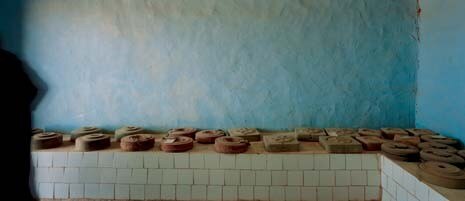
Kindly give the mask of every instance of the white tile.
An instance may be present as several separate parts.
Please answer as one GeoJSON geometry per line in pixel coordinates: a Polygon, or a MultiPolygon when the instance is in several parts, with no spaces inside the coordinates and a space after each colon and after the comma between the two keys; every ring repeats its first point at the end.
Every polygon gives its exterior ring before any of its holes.
{"type": "Polygon", "coordinates": [[[320,201],[331,201],[333,200],[332,191],[332,187],[318,187],[317,190],[317,200],[320,201]]]}
{"type": "Polygon", "coordinates": [[[312,154],[300,154],[296,157],[298,157],[299,163],[299,169],[304,170],[313,170],[314,168],[314,155],[312,154]]]}
{"type": "Polygon", "coordinates": [[[58,183],[64,183],[65,181],[64,172],[64,168],[49,168],[49,174],[48,176],[52,178],[51,181],[51,182],[58,183]]]}
{"type": "Polygon", "coordinates": [[[144,164],[144,168],[159,168],[159,163],[157,154],[155,154],[152,152],[146,152],[148,153],[143,153],[144,164]]]}
{"type": "Polygon", "coordinates": [[[69,152],[68,155],[67,167],[79,167],[81,166],[81,162],[83,154],[82,152],[69,152]]]}
{"type": "Polygon", "coordinates": [[[31,152],[31,164],[33,167],[37,167],[38,165],[38,155],[37,153],[39,152],[31,152]]]}
{"type": "Polygon", "coordinates": [[[162,182],[164,184],[177,184],[177,176],[178,170],[176,169],[163,169],[162,182]]]}
{"type": "Polygon", "coordinates": [[[255,154],[253,155],[252,156],[252,162],[251,160],[252,169],[257,170],[262,170],[266,169],[267,163],[267,155],[263,154],[255,154]]]}
{"type": "Polygon", "coordinates": [[[236,155],[236,169],[251,169],[251,155],[249,154],[240,154],[236,155]]]}
{"type": "Polygon", "coordinates": [[[369,170],[377,170],[379,169],[379,165],[378,158],[376,154],[362,154],[362,169],[369,170]]]}
{"type": "Polygon", "coordinates": [[[104,199],[114,199],[115,193],[115,188],[114,184],[100,184],[99,187],[99,198],[104,199]]]}
{"type": "Polygon", "coordinates": [[[334,201],[348,201],[349,199],[349,192],[348,187],[334,187],[333,190],[333,197],[334,201]]]}
{"type": "Polygon", "coordinates": [[[404,170],[399,166],[395,164],[393,164],[393,174],[392,179],[393,179],[398,183],[404,183],[404,177],[403,179],[404,174],[404,170]]]}
{"type": "Polygon", "coordinates": [[[267,169],[270,170],[282,170],[283,168],[283,156],[279,154],[268,154],[267,157],[267,169]]]}
{"type": "Polygon", "coordinates": [[[98,155],[98,167],[105,167],[109,168],[113,167],[114,159],[114,153],[112,152],[99,152],[98,155]]]}
{"type": "Polygon", "coordinates": [[[159,167],[160,168],[174,168],[174,159],[173,154],[165,153],[163,153],[158,155],[159,167]]]}
{"type": "Polygon", "coordinates": [[[414,196],[412,194],[408,193],[407,197],[407,201],[421,201],[419,200],[414,196]]]}
{"type": "Polygon", "coordinates": [[[176,185],[161,185],[161,200],[175,200],[176,195],[175,186],[176,185]]]}
{"type": "Polygon", "coordinates": [[[36,182],[52,182],[52,177],[50,177],[49,172],[49,168],[47,167],[39,167],[34,169],[34,177],[36,182]]]}
{"type": "Polygon", "coordinates": [[[194,174],[192,169],[179,169],[178,172],[178,184],[183,184],[190,185],[194,184],[193,174],[194,174]]]}
{"type": "Polygon", "coordinates": [[[200,169],[195,169],[194,172],[194,184],[209,184],[209,174],[208,170],[200,169]]]}
{"type": "Polygon", "coordinates": [[[192,185],[192,194],[191,199],[194,200],[206,200],[207,198],[207,189],[205,185],[192,185]]]}
{"type": "Polygon", "coordinates": [[[261,170],[257,171],[255,171],[256,178],[255,176],[256,185],[262,185],[267,186],[271,185],[271,171],[261,170]]]}
{"type": "Polygon", "coordinates": [[[130,190],[129,185],[125,184],[115,184],[115,199],[129,199],[130,197],[130,190]]]}
{"type": "Polygon", "coordinates": [[[447,199],[440,194],[434,190],[430,188],[429,191],[429,201],[448,201],[448,199],[447,199]]]}
{"type": "Polygon", "coordinates": [[[387,191],[383,190],[382,195],[382,199],[380,200],[385,201],[396,201],[396,199],[391,196],[387,191]]]}
{"type": "Polygon", "coordinates": [[[84,184],[84,197],[87,198],[99,198],[100,194],[99,196],[99,184],[84,184]]]}
{"type": "Polygon", "coordinates": [[[319,171],[304,171],[304,186],[318,186],[319,184],[319,171]]]}
{"type": "Polygon", "coordinates": [[[346,170],[337,170],[339,171],[335,171],[335,185],[338,186],[350,186],[350,171],[346,170]]]}
{"type": "Polygon", "coordinates": [[[84,184],[70,184],[69,189],[70,187],[70,193],[69,191],[70,198],[83,198],[84,196],[84,184]]]}
{"type": "Polygon", "coordinates": [[[204,158],[204,154],[192,153],[190,153],[189,156],[189,162],[190,168],[203,168],[205,167],[204,158]]]}
{"type": "Polygon", "coordinates": [[[373,186],[369,187],[365,187],[365,199],[368,200],[379,200],[380,198],[380,188],[376,186],[373,186]]]}
{"type": "Polygon", "coordinates": [[[383,161],[382,168],[381,168],[384,173],[385,171],[385,173],[388,177],[392,177],[393,175],[393,162],[389,159],[388,158],[383,156],[383,161]]]}
{"type": "Polygon", "coordinates": [[[145,199],[150,200],[159,200],[160,198],[160,193],[161,195],[160,189],[160,185],[145,185],[145,199]]]}
{"type": "Polygon", "coordinates": [[[402,184],[409,193],[414,194],[415,194],[415,185],[418,180],[412,175],[406,171],[405,170],[403,175],[404,179],[404,183],[402,184]]]}
{"type": "Polygon", "coordinates": [[[352,170],[351,173],[351,184],[354,185],[367,185],[367,175],[366,171],[358,170],[352,170]]]}
{"type": "Polygon", "coordinates": [[[220,168],[223,169],[235,169],[235,155],[229,154],[221,154],[220,157],[220,168]]]}
{"type": "Polygon", "coordinates": [[[128,163],[127,167],[130,168],[143,168],[143,164],[144,160],[143,158],[143,154],[142,154],[135,152],[130,152],[132,153],[128,153],[128,163]]]}
{"type": "Polygon", "coordinates": [[[54,186],[54,198],[57,199],[65,199],[69,198],[69,184],[57,183],[55,183],[54,186]]]}
{"type": "Polygon", "coordinates": [[[142,169],[138,168],[136,169],[132,169],[131,182],[131,184],[146,184],[147,182],[147,169],[142,169]]]}
{"type": "Polygon", "coordinates": [[[128,168],[128,166],[129,154],[125,152],[115,152],[114,155],[113,167],[120,168],[128,168]]]}
{"type": "Polygon", "coordinates": [[[217,201],[222,199],[222,186],[207,186],[207,200],[213,201],[217,201]]]}
{"type": "Polygon", "coordinates": [[[283,186],[271,186],[270,189],[270,200],[273,201],[281,201],[285,200],[285,190],[283,186]]]}
{"type": "Polygon", "coordinates": [[[122,184],[127,184],[131,183],[132,177],[131,179],[132,173],[132,169],[126,168],[118,168],[117,171],[117,182],[115,183],[122,184]]]}
{"type": "Polygon", "coordinates": [[[301,187],[301,197],[302,201],[317,201],[317,194],[316,187],[301,187]]]}
{"type": "Polygon", "coordinates": [[[176,200],[191,200],[191,194],[192,194],[191,190],[191,186],[189,185],[177,185],[176,188],[176,200]]]}
{"type": "Polygon", "coordinates": [[[224,185],[224,170],[209,170],[209,184],[214,185],[224,185]]]}
{"type": "Polygon", "coordinates": [[[222,195],[223,197],[223,201],[236,201],[238,198],[238,190],[237,186],[223,186],[223,190],[222,195]]]}
{"type": "Polygon", "coordinates": [[[287,185],[292,186],[302,186],[303,184],[303,171],[288,171],[287,179],[288,177],[287,185]]]}
{"type": "Polygon", "coordinates": [[[187,153],[175,153],[174,156],[174,160],[175,168],[179,169],[180,168],[189,168],[189,154],[187,153]]]}
{"type": "Polygon", "coordinates": [[[335,171],[323,170],[321,172],[320,170],[319,181],[320,182],[319,185],[322,186],[335,186],[335,171]]]}
{"type": "Polygon", "coordinates": [[[205,163],[205,168],[210,169],[218,169],[219,167],[219,154],[206,154],[204,155],[205,163]]]}
{"type": "Polygon", "coordinates": [[[381,187],[383,188],[387,188],[387,182],[388,178],[385,173],[381,171],[381,187]]]}
{"type": "Polygon", "coordinates": [[[64,179],[66,183],[78,183],[79,181],[79,169],[77,168],[65,168],[64,171],[64,179]]]}
{"type": "Polygon", "coordinates": [[[369,199],[365,199],[365,188],[361,186],[349,186],[349,200],[367,200],[369,199]]]}
{"type": "Polygon", "coordinates": [[[399,185],[397,185],[396,188],[397,188],[396,191],[396,199],[400,201],[404,200],[406,201],[407,199],[407,194],[408,194],[406,190],[399,185]]]}
{"type": "Polygon", "coordinates": [[[314,168],[317,170],[326,170],[330,169],[329,154],[314,154],[314,168]]]}
{"type": "Polygon", "coordinates": [[[300,201],[301,199],[301,192],[300,187],[295,187],[287,186],[289,187],[285,187],[285,200],[288,201],[300,201]]]}
{"type": "Polygon", "coordinates": [[[275,186],[283,186],[287,185],[287,171],[272,171],[272,185],[275,186]]]}
{"type": "Polygon", "coordinates": [[[367,173],[367,184],[370,186],[380,186],[380,172],[377,170],[368,170],[367,173]]]}
{"type": "Polygon", "coordinates": [[[67,164],[68,152],[53,152],[53,167],[66,167],[67,164]]]}
{"type": "Polygon", "coordinates": [[[97,168],[80,168],[79,170],[80,179],[80,183],[99,183],[100,181],[100,170],[97,168]]]}
{"type": "MultiPolygon", "coordinates": [[[[395,197],[396,195],[396,188],[397,184],[392,178],[391,180],[388,176],[387,185],[387,189],[386,189],[388,193],[395,197]]],[[[427,188],[425,192],[426,194],[427,192],[427,188]]]]}
{"type": "MultiPolygon", "coordinates": [[[[415,188],[415,195],[419,200],[423,201],[429,200],[429,187],[423,183],[421,182],[417,182],[415,188]]],[[[390,181],[392,181],[391,179],[390,181]]]]}
{"type": "Polygon", "coordinates": [[[98,167],[98,153],[96,152],[87,152],[83,153],[80,167],[98,167]]]}
{"type": "Polygon", "coordinates": [[[248,185],[255,185],[255,171],[245,170],[241,170],[240,173],[240,179],[241,185],[247,186],[248,185]]]}
{"type": "Polygon", "coordinates": [[[254,187],[252,186],[239,186],[238,188],[239,200],[247,200],[249,201],[254,200],[254,187]]]}
{"type": "Polygon", "coordinates": [[[100,182],[98,183],[116,183],[116,174],[117,176],[116,169],[114,168],[99,168],[100,172],[100,182]]]}
{"type": "Polygon", "coordinates": [[[148,184],[162,184],[162,182],[163,176],[162,169],[148,169],[148,184]]]}
{"type": "Polygon", "coordinates": [[[346,157],[346,169],[353,170],[358,170],[362,169],[362,165],[361,156],[363,154],[347,154],[346,157]]]}
{"type": "Polygon", "coordinates": [[[285,155],[287,156],[283,157],[283,168],[286,170],[298,170],[299,168],[299,159],[298,155],[285,155]]]}
{"type": "Polygon", "coordinates": [[[344,154],[331,154],[330,157],[330,168],[334,170],[339,170],[346,169],[346,163],[345,165],[346,159],[346,155],[344,154]]]}
{"type": "Polygon", "coordinates": [[[238,170],[225,170],[225,185],[240,185],[240,171],[238,170]]]}
{"type": "MultiPolygon", "coordinates": [[[[51,152],[39,152],[37,153],[38,159],[38,167],[52,167],[53,155],[53,153],[51,152]]],[[[53,188],[52,186],[52,190],[53,192],[53,188]]],[[[52,195],[53,197],[53,194],[52,195]]]]}
{"type": "Polygon", "coordinates": [[[255,200],[269,200],[269,187],[267,186],[254,186],[253,188],[254,192],[254,196],[253,196],[255,200]]]}

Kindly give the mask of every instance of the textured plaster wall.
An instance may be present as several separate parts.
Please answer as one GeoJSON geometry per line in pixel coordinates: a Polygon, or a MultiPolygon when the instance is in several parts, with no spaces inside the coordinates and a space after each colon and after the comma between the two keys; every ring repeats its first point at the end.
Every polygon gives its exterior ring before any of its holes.
{"type": "Polygon", "coordinates": [[[462,8],[465,8],[465,1],[459,0],[446,0],[442,1],[430,0],[422,0],[420,4],[423,11],[420,18],[420,26],[421,40],[419,48],[419,59],[420,63],[418,73],[418,87],[416,121],[417,127],[427,127],[447,135],[459,138],[465,142],[465,48],[465,27],[464,25],[465,13],[462,8]]]}
{"type": "Polygon", "coordinates": [[[34,126],[52,129],[70,129],[87,124],[113,128],[129,123],[159,129],[181,126],[193,126],[205,128],[223,128],[245,126],[273,129],[284,129],[299,126],[331,126],[370,127],[393,126],[409,127],[414,125],[414,105],[417,62],[416,17],[416,0],[375,1],[367,0],[239,0],[235,1],[195,0],[190,1],[94,0],[30,0],[25,4],[23,48],[24,57],[47,85],[47,91],[34,113],[34,126]]]}

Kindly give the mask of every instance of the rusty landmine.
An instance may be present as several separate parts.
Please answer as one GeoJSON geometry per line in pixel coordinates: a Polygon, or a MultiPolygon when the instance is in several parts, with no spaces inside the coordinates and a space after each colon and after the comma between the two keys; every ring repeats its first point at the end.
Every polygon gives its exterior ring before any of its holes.
{"type": "Polygon", "coordinates": [[[45,132],[44,131],[44,130],[39,128],[35,128],[31,130],[31,131],[33,135],[37,134],[45,132]]]}
{"type": "Polygon", "coordinates": [[[395,135],[408,135],[408,131],[407,133],[404,129],[398,128],[381,128],[381,132],[382,132],[384,138],[389,139],[394,139],[395,135]]]}
{"type": "Polygon", "coordinates": [[[234,128],[228,130],[229,135],[235,137],[240,137],[250,142],[256,141],[260,141],[261,140],[261,136],[259,132],[256,128],[234,128]]]}
{"type": "Polygon", "coordinates": [[[88,135],[91,134],[100,133],[101,131],[101,129],[96,127],[90,126],[85,126],[72,131],[71,134],[71,141],[73,142],[78,138],[82,136],[88,135]]]}
{"type": "Polygon", "coordinates": [[[140,134],[144,132],[144,129],[142,127],[132,126],[127,126],[120,128],[116,130],[115,131],[115,138],[117,142],[120,142],[123,137],[136,134],[140,134]]]}
{"type": "Polygon", "coordinates": [[[222,137],[216,138],[214,146],[216,152],[223,153],[231,154],[242,153],[247,151],[250,144],[248,141],[240,137],[224,136],[222,137]]]}
{"type": "Polygon", "coordinates": [[[264,144],[265,148],[266,151],[271,152],[284,152],[299,151],[300,149],[300,143],[299,143],[296,135],[294,134],[275,134],[271,135],[268,135],[263,137],[264,144]]]}
{"type": "Polygon", "coordinates": [[[423,143],[419,143],[418,146],[421,149],[426,149],[441,150],[445,151],[449,153],[456,153],[457,151],[457,149],[453,147],[448,145],[435,142],[421,142],[423,143]]]}
{"type": "Polygon", "coordinates": [[[165,137],[161,140],[160,145],[161,149],[166,152],[182,152],[187,151],[193,148],[193,139],[189,137],[182,136],[179,136],[175,137],[165,137]]]}
{"type": "Polygon", "coordinates": [[[435,142],[452,146],[457,146],[459,142],[455,139],[439,135],[423,135],[422,137],[421,135],[421,140],[428,142],[435,142]]]}
{"type": "Polygon", "coordinates": [[[326,133],[330,136],[347,136],[354,137],[359,136],[358,131],[356,129],[350,128],[325,128],[326,133]]]}
{"type": "Polygon", "coordinates": [[[374,136],[381,137],[382,135],[381,131],[376,129],[363,128],[359,128],[361,129],[358,129],[358,134],[361,136],[374,136]]]}
{"type": "Polygon", "coordinates": [[[419,149],[414,146],[401,143],[391,142],[386,142],[388,143],[383,143],[381,146],[381,150],[388,156],[396,156],[402,158],[404,158],[409,161],[415,161],[418,159],[419,149]]]}
{"type": "Polygon", "coordinates": [[[325,136],[327,135],[324,129],[314,128],[297,128],[295,129],[295,133],[297,136],[299,141],[305,141],[318,142],[320,136],[325,136]]]}
{"type": "Polygon", "coordinates": [[[414,136],[431,135],[437,135],[437,133],[435,133],[435,132],[428,129],[423,129],[413,128],[409,128],[411,129],[406,129],[407,132],[414,136]]]}
{"type": "Polygon", "coordinates": [[[189,137],[193,139],[195,139],[195,134],[197,131],[197,129],[195,128],[185,127],[187,128],[178,128],[170,129],[168,132],[168,136],[173,137],[182,136],[189,137]]]}
{"type": "Polygon", "coordinates": [[[142,151],[147,150],[153,148],[155,143],[155,139],[153,136],[146,134],[136,134],[127,136],[121,138],[120,146],[122,150],[127,151],[142,151]]]}
{"type": "Polygon", "coordinates": [[[362,143],[363,148],[368,151],[377,151],[381,149],[381,144],[382,144],[386,141],[377,136],[359,136],[355,138],[361,143],[362,143]]]}
{"type": "Polygon", "coordinates": [[[427,161],[438,161],[447,163],[452,164],[459,167],[463,167],[465,160],[457,154],[451,153],[445,151],[428,149],[424,149],[420,152],[420,156],[422,160],[427,161]]]}
{"type": "Polygon", "coordinates": [[[427,161],[419,164],[419,179],[427,182],[432,184],[448,188],[457,189],[465,189],[465,172],[459,168],[453,165],[447,163],[435,161],[427,161]]]}
{"type": "Polygon", "coordinates": [[[364,150],[362,144],[353,138],[349,136],[323,136],[319,138],[320,143],[325,149],[327,151],[330,153],[360,153],[364,150]]]}
{"type": "Polygon", "coordinates": [[[219,137],[225,136],[225,135],[224,131],[220,130],[202,130],[204,131],[200,131],[195,134],[196,135],[195,140],[199,143],[207,144],[211,144],[215,143],[215,139],[219,137]]]}
{"type": "Polygon", "coordinates": [[[395,135],[394,140],[396,142],[407,144],[411,145],[416,146],[421,142],[420,137],[416,136],[400,135],[395,135]]]}
{"type": "Polygon", "coordinates": [[[110,141],[110,137],[109,135],[97,133],[92,133],[94,134],[90,134],[79,137],[76,140],[75,148],[79,151],[88,151],[101,150],[106,148],[110,146],[111,145],[110,141]]]}
{"type": "Polygon", "coordinates": [[[36,149],[46,149],[58,147],[62,145],[63,141],[63,136],[61,133],[51,132],[46,132],[44,133],[40,133],[33,135],[32,140],[32,147],[36,149]]]}

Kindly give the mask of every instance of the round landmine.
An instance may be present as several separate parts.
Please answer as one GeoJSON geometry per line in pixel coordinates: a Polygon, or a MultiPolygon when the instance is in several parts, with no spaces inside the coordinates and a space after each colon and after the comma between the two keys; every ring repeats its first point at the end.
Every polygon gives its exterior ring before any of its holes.
{"type": "Polygon", "coordinates": [[[92,133],[94,134],[90,134],[82,136],[76,139],[76,144],[75,146],[77,151],[88,151],[101,150],[106,148],[110,146],[111,145],[110,140],[110,136],[108,135],[97,133],[92,133]]]}
{"type": "Polygon", "coordinates": [[[457,152],[458,155],[465,159],[465,150],[461,150],[457,152]]]}
{"type": "Polygon", "coordinates": [[[51,132],[46,132],[44,133],[40,133],[33,135],[32,140],[32,147],[36,149],[46,149],[58,147],[62,145],[63,141],[63,136],[61,133],[51,132]]]}
{"type": "Polygon", "coordinates": [[[390,157],[397,160],[401,158],[402,160],[409,161],[417,160],[419,151],[419,149],[411,145],[409,145],[401,143],[391,142],[386,142],[388,143],[383,143],[381,146],[381,150],[384,152],[387,157],[390,157]],[[395,156],[397,157],[392,157],[395,156]]]}
{"type": "Polygon", "coordinates": [[[155,143],[155,139],[154,137],[150,135],[139,134],[135,134],[133,135],[126,136],[122,138],[121,139],[120,146],[122,150],[127,151],[142,151],[147,150],[153,148],[155,143]]]}
{"type": "Polygon", "coordinates": [[[380,137],[382,136],[381,131],[376,129],[361,128],[359,129],[358,130],[358,134],[361,136],[373,136],[380,137]]]}
{"type": "Polygon", "coordinates": [[[456,153],[457,151],[457,149],[453,147],[448,145],[435,142],[421,142],[423,143],[419,143],[418,146],[421,149],[427,149],[440,150],[445,151],[449,153],[456,153]]]}
{"type": "Polygon", "coordinates": [[[195,138],[198,143],[208,144],[212,144],[214,143],[216,138],[221,137],[225,135],[224,131],[220,130],[204,130],[196,133],[196,137],[195,138]]]}
{"type": "Polygon", "coordinates": [[[122,138],[130,135],[139,134],[143,133],[144,131],[142,127],[132,126],[127,126],[120,128],[116,130],[115,131],[115,138],[117,142],[120,142],[122,138]]]}
{"type": "Polygon", "coordinates": [[[396,142],[407,144],[411,145],[416,146],[421,142],[420,137],[416,136],[400,135],[395,135],[394,140],[396,142]]]}
{"type": "Polygon", "coordinates": [[[187,151],[193,148],[193,139],[188,137],[182,136],[179,136],[175,137],[165,137],[161,139],[160,145],[161,149],[166,152],[182,152],[187,151]]]}
{"type": "Polygon", "coordinates": [[[458,145],[458,141],[455,139],[439,135],[425,135],[421,136],[421,138],[423,141],[430,142],[435,142],[452,146],[456,146],[458,145]]]}
{"type": "Polygon", "coordinates": [[[197,131],[197,129],[195,128],[173,128],[175,129],[170,129],[168,132],[168,136],[173,137],[182,136],[189,137],[193,139],[195,139],[195,134],[197,131]]]}
{"type": "Polygon", "coordinates": [[[214,146],[216,152],[223,153],[227,153],[231,154],[242,153],[247,151],[250,144],[248,141],[240,137],[223,136],[223,137],[216,138],[214,146]]]}
{"type": "Polygon", "coordinates": [[[31,130],[31,131],[33,135],[37,134],[45,132],[44,131],[44,130],[39,128],[35,128],[31,130]]]}
{"type": "Polygon", "coordinates": [[[422,160],[427,161],[438,161],[447,163],[452,164],[459,167],[463,167],[465,160],[461,157],[460,156],[446,151],[429,149],[424,149],[420,152],[420,156],[422,160]]]}
{"type": "Polygon", "coordinates": [[[73,142],[78,138],[82,136],[88,135],[91,134],[100,133],[101,131],[101,129],[96,127],[88,126],[84,127],[82,127],[72,131],[71,134],[71,141],[73,142]]]}
{"type": "Polygon", "coordinates": [[[427,161],[419,164],[419,179],[427,182],[432,184],[448,188],[457,189],[461,189],[465,188],[465,172],[459,168],[453,165],[447,163],[435,161],[427,161]]]}

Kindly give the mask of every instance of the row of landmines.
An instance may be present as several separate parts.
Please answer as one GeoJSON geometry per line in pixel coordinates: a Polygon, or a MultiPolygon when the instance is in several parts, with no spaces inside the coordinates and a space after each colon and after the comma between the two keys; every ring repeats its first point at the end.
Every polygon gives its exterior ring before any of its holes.
{"type": "MultiPolygon", "coordinates": [[[[457,150],[462,147],[458,140],[440,135],[428,129],[417,129],[383,128],[379,130],[371,129],[329,128],[324,129],[310,128],[297,128],[294,133],[263,135],[255,128],[244,128],[228,129],[228,135],[222,130],[198,130],[194,128],[176,128],[168,131],[168,135],[160,140],[160,149],[166,152],[180,152],[187,151],[193,148],[195,142],[205,144],[214,144],[215,152],[232,154],[247,152],[250,142],[263,140],[264,148],[269,152],[299,151],[300,147],[299,141],[309,141],[318,142],[330,153],[360,153],[364,149],[368,151],[377,151],[381,150],[384,155],[394,160],[413,162],[421,161],[418,174],[421,179],[440,186],[451,188],[465,188],[465,172],[461,169],[465,167],[465,150],[457,150]]],[[[144,129],[140,127],[128,126],[116,130],[114,136],[124,151],[141,151],[153,148],[155,144],[155,138],[149,134],[144,134],[144,129]]],[[[71,141],[75,143],[76,151],[89,151],[105,149],[111,145],[110,135],[102,134],[101,129],[94,127],[82,127],[71,132],[71,141]]],[[[63,143],[63,134],[55,132],[45,132],[39,129],[33,129],[32,146],[37,149],[42,149],[58,147],[63,143]]]]}

